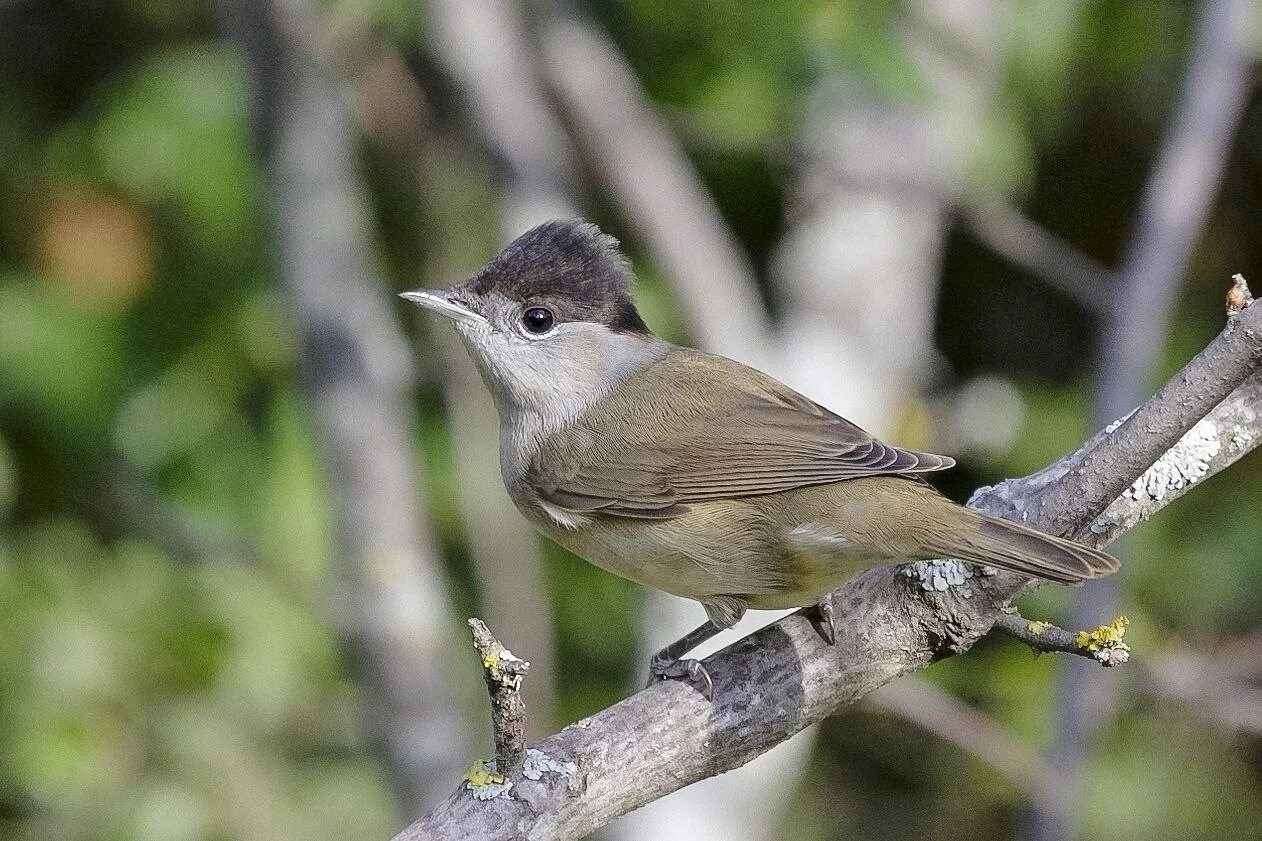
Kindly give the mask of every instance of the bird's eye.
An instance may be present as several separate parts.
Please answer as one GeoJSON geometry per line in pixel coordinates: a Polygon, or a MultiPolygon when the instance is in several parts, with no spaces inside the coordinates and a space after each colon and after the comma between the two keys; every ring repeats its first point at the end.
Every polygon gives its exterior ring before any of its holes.
{"type": "Polygon", "coordinates": [[[526,330],[534,334],[542,334],[547,332],[554,326],[554,317],[551,311],[542,307],[532,307],[525,310],[522,316],[522,323],[526,330]]]}

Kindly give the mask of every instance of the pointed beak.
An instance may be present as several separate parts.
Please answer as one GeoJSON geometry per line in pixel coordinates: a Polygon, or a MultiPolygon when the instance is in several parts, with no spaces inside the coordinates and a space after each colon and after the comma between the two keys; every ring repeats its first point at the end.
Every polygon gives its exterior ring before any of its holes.
{"type": "Polygon", "coordinates": [[[453,301],[445,290],[430,290],[421,289],[399,293],[399,297],[418,304],[430,310],[459,322],[484,326],[489,326],[489,322],[481,315],[473,311],[464,305],[453,301]]]}

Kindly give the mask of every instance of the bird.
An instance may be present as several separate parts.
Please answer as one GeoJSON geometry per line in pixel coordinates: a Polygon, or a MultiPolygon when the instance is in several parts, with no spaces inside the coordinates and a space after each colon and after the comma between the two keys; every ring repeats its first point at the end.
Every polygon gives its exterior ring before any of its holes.
{"type": "Polygon", "coordinates": [[[835,614],[829,593],[868,567],[951,557],[1069,586],[1112,573],[1119,563],[1102,551],[959,505],[936,491],[923,476],[954,466],[953,458],[889,445],[765,373],[722,356],[671,343],[649,330],[632,300],[632,269],[617,240],[582,219],[543,222],[512,241],[469,279],[448,288],[405,291],[400,296],[450,319],[493,398],[499,419],[499,455],[503,483],[516,508],[537,530],[577,556],[622,578],[701,603],[708,621],[652,656],[649,680],[685,679],[711,698],[714,682],[700,662],[685,655],[740,619],[748,609],[809,608],[826,643],[835,642],[835,614]]]}

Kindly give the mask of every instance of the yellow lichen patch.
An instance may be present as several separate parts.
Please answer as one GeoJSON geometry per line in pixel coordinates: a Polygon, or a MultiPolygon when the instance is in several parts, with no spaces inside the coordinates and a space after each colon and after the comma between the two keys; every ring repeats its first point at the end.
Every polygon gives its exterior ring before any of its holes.
{"type": "Polygon", "coordinates": [[[504,783],[504,775],[488,770],[485,760],[477,760],[464,777],[464,781],[473,787],[480,787],[488,785],[498,785],[504,783]]]}
{"type": "Polygon", "coordinates": [[[483,654],[482,661],[483,668],[489,671],[493,671],[500,665],[500,658],[496,652],[492,650],[488,650],[483,654]]]}
{"type": "Polygon", "coordinates": [[[1076,634],[1075,642],[1078,648],[1091,652],[1096,652],[1108,649],[1130,651],[1129,646],[1122,640],[1129,622],[1128,617],[1122,615],[1109,624],[1102,625],[1091,631],[1081,631],[1076,634]]]}
{"type": "Polygon", "coordinates": [[[1051,628],[1051,623],[1043,621],[1033,620],[1028,622],[1027,629],[1029,633],[1036,636],[1041,634],[1051,628]]]}

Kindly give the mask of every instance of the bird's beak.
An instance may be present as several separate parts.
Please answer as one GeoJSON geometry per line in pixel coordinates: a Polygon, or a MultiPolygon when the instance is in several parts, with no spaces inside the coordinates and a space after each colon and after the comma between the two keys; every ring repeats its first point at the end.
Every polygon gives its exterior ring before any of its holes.
{"type": "Polygon", "coordinates": [[[418,304],[432,311],[450,318],[458,322],[483,326],[489,326],[489,322],[481,315],[473,311],[464,305],[453,301],[445,290],[430,290],[420,289],[398,293],[400,297],[418,304]]]}

